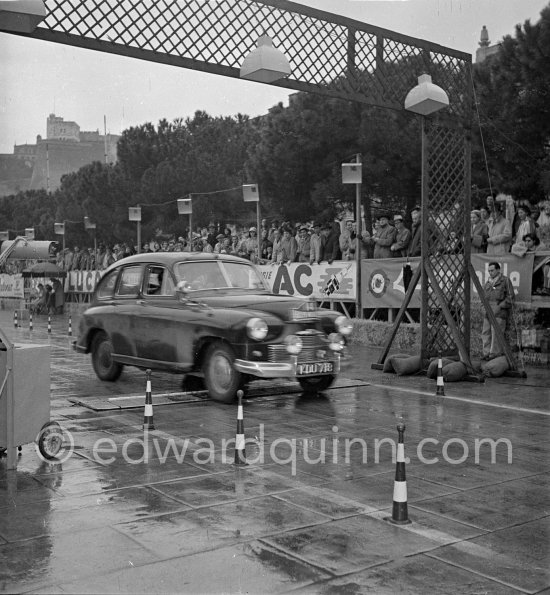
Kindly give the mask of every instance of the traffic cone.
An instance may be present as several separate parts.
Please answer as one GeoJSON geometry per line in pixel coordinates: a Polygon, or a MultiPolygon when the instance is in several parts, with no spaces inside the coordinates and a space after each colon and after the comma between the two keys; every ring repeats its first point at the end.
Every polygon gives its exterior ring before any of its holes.
{"type": "Polygon", "coordinates": [[[151,430],[155,429],[153,418],[153,410],[151,390],[151,370],[147,368],[146,373],[146,392],[145,399],[144,418],[143,429],[151,430]]]}
{"type": "Polygon", "coordinates": [[[437,372],[436,391],[436,396],[445,396],[444,386],[444,382],[442,370],[442,358],[440,353],[439,355],[437,372]]]}
{"type": "Polygon", "coordinates": [[[242,390],[237,391],[238,403],[237,428],[235,442],[235,452],[234,465],[246,465],[245,441],[244,428],[243,413],[242,398],[244,394],[242,390]]]}
{"type": "Polygon", "coordinates": [[[29,330],[32,331],[33,329],[33,316],[32,311],[29,315],[29,330]]]}
{"type": "Polygon", "coordinates": [[[69,314],[68,325],[68,336],[72,336],[72,321],[71,314],[69,314]]]}
{"type": "Polygon", "coordinates": [[[18,315],[17,310],[14,310],[14,327],[17,328],[18,328],[19,324],[18,323],[18,315]]]}
{"type": "Polygon", "coordinates": [[[398,433],[397,458],[396,463],[396,470],[394,486],[392,517],[385,519],[395,524],[401,525],[411,523],[408,517],[407,494],[404,447],[403,437],[405,428],[404,423],[399,423],[397,427],[398,433]]]}
{"type": "Polygon", "coordinates": [[[50,333],[52,332],[51,323],[51,315],[48,315],[48,321],[47,332],[50,333]]]}

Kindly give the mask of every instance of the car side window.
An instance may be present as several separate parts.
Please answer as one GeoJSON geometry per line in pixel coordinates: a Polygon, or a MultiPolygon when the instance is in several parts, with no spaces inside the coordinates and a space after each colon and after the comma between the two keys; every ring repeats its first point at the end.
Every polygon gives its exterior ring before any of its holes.
{"type": "Polygon", "coordinates": [[[117,279],[119,271],[120,270],[116,269],[106,274],[101,280],[98,287],[97,292],[97,298],[102,299],[108,298],[112,298],[116,284],[117,279]]]}
{"type": "Polygon", "coordinates": [[[165,296],[169,295],[174,296],[174,283],[169,272],[163,267],[155,265],[156,266],[149,266],[146,273],[146,279],[144,291],[145,295],[165,296]]]}
{"type": "Polygon", "coordinates": [[[128,266],[123,269],[121,275],[116,294],[123,297],[137,297],[140,289],[142,276],[142,270],[140,266],[128,266]]]}

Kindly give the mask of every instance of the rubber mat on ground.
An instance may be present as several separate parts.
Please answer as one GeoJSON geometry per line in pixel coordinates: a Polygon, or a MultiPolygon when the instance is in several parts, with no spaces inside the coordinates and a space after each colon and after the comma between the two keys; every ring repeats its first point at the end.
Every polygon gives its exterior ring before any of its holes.
{"type": "MultiPolygon", "coordinates": [[[[125,409],[144,408],[145,394],[141,394],[83,398],[71,397],[67,399],[72,403],[97,411],[113,411],[125,409]]],[[[302,392],[300,385],[296,382],[288,381],[280,381],[260,380],[252,383],[246,392],[246,398],[273,396],[290,393],[298,393],[302,392]]],[[[206,390],[202,391],[161,393],[157,394],[152,393],[153,406],[171,405],[202,402],[210,399],[206,390]]],[[[334,390],[368,385],[368,383],[358,380],[343,378],[339,378],[329,390],[334,390]]]]}

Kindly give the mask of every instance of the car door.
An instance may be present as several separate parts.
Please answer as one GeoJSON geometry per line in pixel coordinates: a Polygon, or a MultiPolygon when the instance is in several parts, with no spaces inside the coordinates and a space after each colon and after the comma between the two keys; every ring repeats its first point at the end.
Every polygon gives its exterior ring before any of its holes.
{"type": "Polygon", "coordinates": [[[183,371],[189,370],[193,363],[193,334],[190,324],[191,311],[188,305],[179,301],[176,295],[176,287],[175,280],[168,268],[159,264],[150,264],[145,267],[143,284],[141,296],[137,301],[135,334],[136,354],[141,361],[141,365],[150,365],[157,368],[176,369],[183,371]]]}
{"type": "Polygon", "coordinates": [[[143,276],[143,264],[133,264],[132,265],[122,266],[115,292],[114,307],[114,319],[111,324],[111,329],[110,333],[115,353],[123,363],[134,363],[136,356],[136,331],[137,323],[136,319],[137,301],[140,295],[143,276]]]}

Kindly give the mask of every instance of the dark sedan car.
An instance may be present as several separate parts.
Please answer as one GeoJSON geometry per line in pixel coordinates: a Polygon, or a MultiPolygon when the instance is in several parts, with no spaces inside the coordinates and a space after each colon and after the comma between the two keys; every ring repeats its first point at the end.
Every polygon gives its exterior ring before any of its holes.
{"type": "Polygon", "coordinates": [[[90,306],[83,314],[74,346],[77,351],[91,354],[94,371],[101,380],[115,381],[125,365],[169,371],[203,379],[211,398],[226,402],[233,401],[237,390],[255,378],[296,378],[306,392],[320,391],[330,387],[346,358],[346,337],[353,330],[350,320],[334,311],[317,308],[316,303],[306,299],[272,294],[257,269],[248,261],[237,257],[199,253],[143,253],[118,261],[107,270],[97,285],[90,306]]]}

